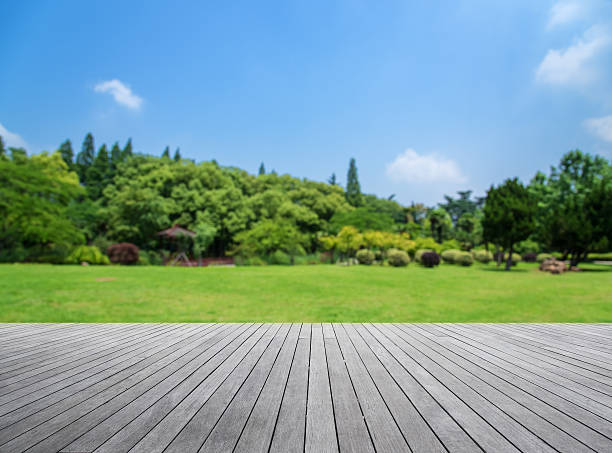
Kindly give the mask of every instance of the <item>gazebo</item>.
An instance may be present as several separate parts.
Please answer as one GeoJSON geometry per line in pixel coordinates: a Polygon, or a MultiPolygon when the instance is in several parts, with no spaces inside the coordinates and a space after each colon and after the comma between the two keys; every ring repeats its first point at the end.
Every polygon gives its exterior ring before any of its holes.
{"type": "Polygon", "coordinates": [[[171,248],[176,249],[176,255],[169,264],[174,265],[180,262],[188,266],[192,266],[193,264],[186,253],[190,247],[186,244],[184,239],[188,237],[191,241],[196,235],[196,233],[180,226],[176,224],[169,228],[161,231],[155,234],[165,243],[172,246],[171,248]]]}

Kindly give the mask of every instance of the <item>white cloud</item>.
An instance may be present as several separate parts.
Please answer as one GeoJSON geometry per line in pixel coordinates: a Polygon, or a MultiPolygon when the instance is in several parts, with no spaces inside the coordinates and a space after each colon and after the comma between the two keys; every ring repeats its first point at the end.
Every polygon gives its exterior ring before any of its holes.
{"type": "Polygon", "coordinates": [[[567,48],[558,50],[554,49],[549,50],[547,54],[536,70],[536,78],[539,82],[557,85],[585,85],[595,80],[597,76],[597,70],[594,61],[599,54],[608,47],[611,40],[606,30],[599,26],[595,26],[586,31],[583,37],[567,48]]]}
{"type": "Polygon", "coordinates": [[[0,123],[0,135],[3,139],[6,146],[9,147],[20,147],[27,148],[27,144],[23,138],[17,134],[9,131],[0,123]]]}
{"type": "Polygon", "coordinates": [[[421,155],[412,149],[406,149],[403,153],[398,155],[393,162],[387,165],[386,172],[391,179],[397,182],[433,182],[464,183],[468,179],[463,175],[458,166],[454,161],[431,154],[427,155],[421,155]]]}
{"type": "Polygon", "coordinates": [[[142,106],[143,99],[131,91],[130,87],[126,85],[117,79],[112,79],[114,80],[105,81],[98,84],[94,87],[94,91],[102,93],[108,93],[112,95],[116,102],[131,109],[137,110],[142,106]]]}
{"type": "Polygon", "coordinates": [[[584,125],[591,133],[600,138],[608,142],[612,142],[612,115],[599,118],[590,118],[584,121],[584,125]]]}
{"type": "Polygon", "coordinates": [[[573,0],[566,0],[564,1],[559,1],[553,5],[550,11],[550,16],[548,24],[549,29],[575,21],[584,17],[586,10],[586,0],[579,1],[573,0]]]}

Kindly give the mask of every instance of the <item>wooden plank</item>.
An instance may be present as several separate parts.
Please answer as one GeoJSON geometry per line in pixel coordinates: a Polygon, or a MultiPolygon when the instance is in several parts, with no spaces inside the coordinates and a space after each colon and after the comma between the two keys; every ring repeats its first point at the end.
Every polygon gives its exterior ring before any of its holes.
{"type": "MultiPolygon", "coordinates": [[[[45,452],[59,450],[79,437],[89,431],[100,428],[116,432],[116,427],[101,423],[119,411],[123,414],[134,406],[129,404],[137,399],[143,401],[142,395],[148,393],[144,398],[149,405],[151,402],[146,396],[169,387],[173,388],[184,379],[185,375],[190,375],[200,368],[212,358],[224,354],[230,354],[233,349],[227,346],[236,339],[233,331],[228,337],[224,337],[220,341],[208,346],[205,350],[197,350],[177,360],[159,363],[157,371],[153,374],[148,370],[137,373],[60,414],[4,445],[15,450],[35,444],[33,451],[45,452]]],[[[238,335],[243,332],[239,330],[238,335]]]]}
{"type": "Polygon", "coordinates": [[[334,416],[327,366],[327,361],[321,324],[313,324],[311,336],[310,370],[308,384],[308,394],[306,418],[306,428],[305,447],[306,451],[315,451],[322,447],[319,451],[332,452],[338,451],[338,447],[334,416]]]}
{"type": "Polygon", "coordinates": [[[267,452],[270,447],[282,400],[287,384],[292,363],[296,353],[298,340],[302,324],[292,324],[287,340],[283,346],[276,361],[242,432],[235,448],[234,452],[267,452]]]}
{"type": "Polygon", "coordinates": [[[478,446],[461,427],[423,386],[417,379],[411,375],[393,355],[385,348],[384,344],[389,344],[388,340],[375,328],[371,325],[364,325],[361,331],[362,336],[367,339],[368,345],[376,355],[392,378],[398,385],[406,396],[415,406],[424,419],[444,445],[448,451],[475,452],[481,450],[478,446]]]}
{"type": "MultiPolygon", "coordinates": [[[[444,348],[429,342],[427,338],[419,335],[414,326],[397,325],[405,334],[404,338],[416,349],[434,362],[498,408],[527,430],[558,451],[572,452],[591,451],[585,444],[580,442],[534,411],[534,406],[539,402],[528,395],[523,395],[523,401],[526,405],[519,403],[516,398],[520,390],[515,387],[498,382],[492,383],[487,379],[483,379],[478,373],[473,373],[474,369],[467,369],[462,367],[441,351],[444,348]],[[500,383],[507,392],[503,392],[499,387],[500,383]]],[[[490,379],[490,375],[485,377],[490,379]]]]}
{"type": "Polygon", "coordinates": [[[403,435],[394,418],[385,403],[362,360],[342,325],[333,325],[348,372],[361,405],[373,444],[378,451],[409,451],[410,449],[403,435]]]}
{"type": "Polygon", "coordinates": [[[302,324],[296,348],[282,400],[269,451],[273,453],[292,452],[303,452],[304,448],[309,367],[311,324],[302,324]]]}
{"type": "MultiPolygon", "coordinates": [[[[327,357],[332,399],[340,451],[361,452],[371,452],[375,451],[359,402],[349,375],[338,343],[332,329],[324,340],[327,357]]],[[[324,329],[324,337],[326,336],[325,331],[329,329],[324,329]]]]}
{"type": "MultiPolygon", "coordinates": [[[[287,340],[291,325],[283,325],[269,344],[263,355],[226,408],[213,429],[205,440],[199,451],[203,453],[207,452],[234,451],[237,443],[266,383],[283,347],[287,340]]],[[[251,445],[250,451],[268,452],[268,444],[256,450],[255,445],[251,445]]],[[[180,453],[186,451],[182,449],[169,449],[165,451],[180,453]]],[[[293,331],[297,338],[298,331],[293,331]]],[[[281,389],[277,388],[279,394],[281,389]]]]}

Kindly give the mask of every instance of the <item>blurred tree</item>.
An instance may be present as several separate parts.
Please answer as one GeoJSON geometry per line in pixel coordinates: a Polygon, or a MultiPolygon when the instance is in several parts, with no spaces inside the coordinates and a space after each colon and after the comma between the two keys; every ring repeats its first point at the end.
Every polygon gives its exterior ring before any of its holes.
{"type": "Polygon", "coordinates": [[[67,140],[63,142],[60,146],[59,151],[62,158],[67,165],[69,170],[75,170],[74,153],[72,148],[71,141],[67,139],[67,140]]]}
{"type": "Polygon", "coordinates": [[[76,160],[76,167],[79,178],[82,184],[86,184],[86,174],[87,170],[93,163],[95,156],[94,139],[92,134],[88,133],[85,138],[83,142],[81,151],[78,154],[76,160]]]}
{"type": "Polygon", "coordinates": [[[506,270],[510,270],[512,263],[512,256],[515,244],[528,238],[535,228],[534,216],[536,211],[536,201],[528,190],[515,178],[506,180],[503,184],[496,188],[492,186],[487,193],[484,209],[484,217],[483,221],[484,235],[487,241],[501,245],[504,250],[508,250],[508,258],[506,264],[506,270]]]}
{"type": "Polygon", "coordinates": [[[355,207],[363,206],[363,199],[360,186],[355,159],[351,158],[347,175],[346,194],[346,198],[349,204],[355,207]]]}

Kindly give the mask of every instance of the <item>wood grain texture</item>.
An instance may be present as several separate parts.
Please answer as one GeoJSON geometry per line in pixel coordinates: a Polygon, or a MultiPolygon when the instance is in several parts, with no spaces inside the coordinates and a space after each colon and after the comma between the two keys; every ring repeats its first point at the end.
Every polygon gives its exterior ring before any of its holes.
{"type": "Polygon", "coordinates": [[[27,452],[97,453],[108,452],[434,452],[553,452],[612,452],[612,324],[448,324],[296,323],[274,324],[247,323],[171,324],[11,324],[0,324],[0,453],[27,452]]]}

